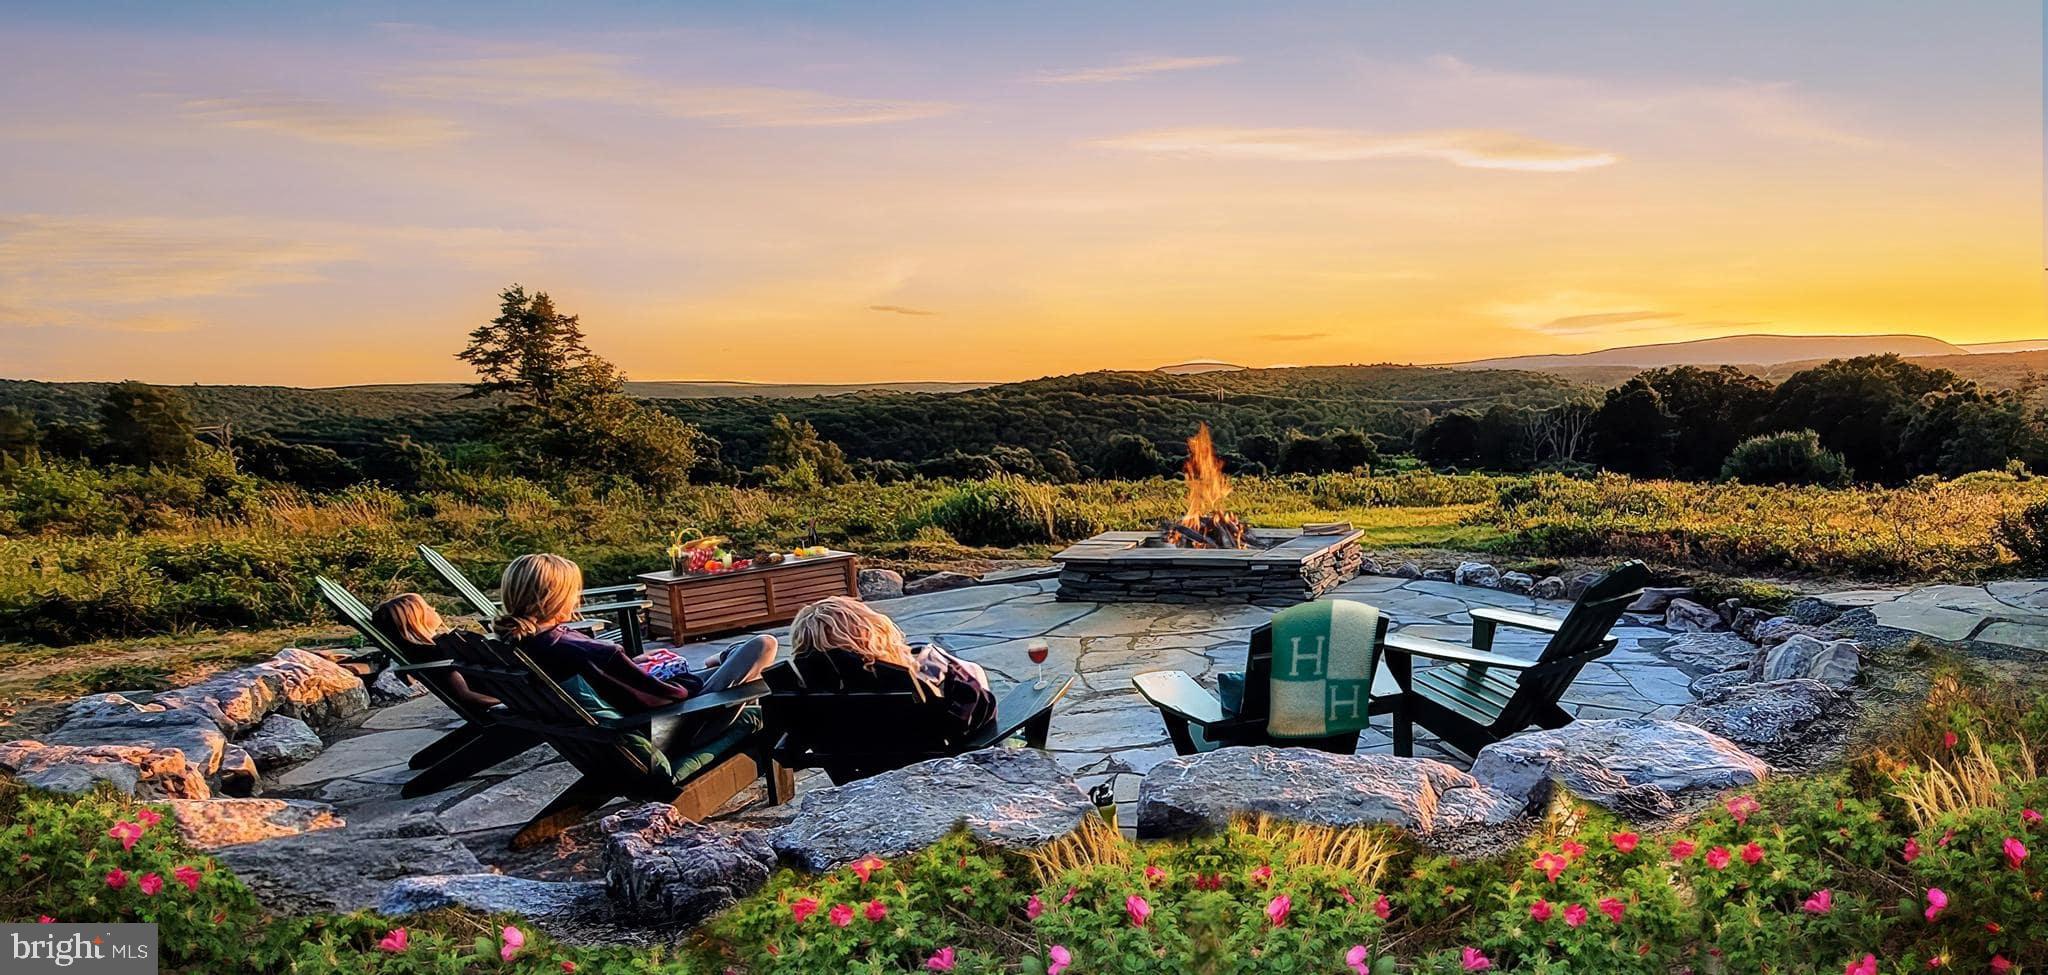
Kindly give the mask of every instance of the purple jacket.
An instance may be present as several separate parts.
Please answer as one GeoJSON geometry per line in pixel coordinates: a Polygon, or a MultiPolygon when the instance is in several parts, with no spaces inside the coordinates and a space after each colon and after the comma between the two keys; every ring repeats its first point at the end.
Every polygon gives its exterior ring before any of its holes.
{"type": "Polygon", "coordinates": [[[603,700],[622,713],[631,714],[679,703],[703,688],[702,678],[696,674],[680,674],[674,682],[663,681],[646,673],[616,644],[593,638],[560,626],[523,637],[516,643],[549,677],[559,682],[580,676],[603,700]]]}

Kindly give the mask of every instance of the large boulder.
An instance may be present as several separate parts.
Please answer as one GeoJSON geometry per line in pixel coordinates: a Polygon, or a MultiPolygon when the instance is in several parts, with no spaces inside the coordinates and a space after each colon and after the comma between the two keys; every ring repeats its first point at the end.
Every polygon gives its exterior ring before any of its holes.
{"type": "Polygon", "coordinates": [[[1726,624],[1714,609],[1685,598],[1674,598],[1665,606],[1664,621],[1666,628],[1680,632],[1708,632],[1726,629],[1726,624]]]}
{"type": "Polygon", "coordinates": [[[1529,594],[1536,598],[1553,600],[1565,598],[1567,591],[1567,583],[1561,577],[1553,575],[1538,580],[1532,585],[1529,594]]]}
{"type": "Polygon", "coordinates": [[[56,729],[40,737],[46,744],[62,746],[90,746],[111,745],[176,750],[184,753],[187,763],[205,777],[217,774],[228,743],[220,728],[206,715],[196,710],[167,705],[161,699],[141,705],[121,696],[109,694],[75,703],[69,710],[67,719],[56,729]]]}
{"type": "Polygon", "coordinates": [[[949,571],[940,571],[906,582],[903,587],[903,594],[914,595],[952,590],[975,585],[978,581],[975,576],[949,571]]]}
{"type": "Polygon", "coordinates": [[[218,675],[204,682],[155,695],[154,703],[169,708],[194,709],[212,719],[226,735],[239,736],[257,727],[269,714],[280,711],[320,728],[334,725],[369,709],[369,696],[361,680],[349,670],[314,652],[288,647],[267,661],[218,675]]]}
{"type": "Polygon", "coordinates": [[[305,761],[319,754],[325,746],[318,734],[308,725],[299,719],[280,714],[271,714],[251,734],[238,743],[254,758],[259,768],[268,770],[305,761]]]}
{"type": "Polygon", "coordinates": [[[603,883],[594,881],[544,881],[490,873],[402,877],[385,889],[373,906],[379,914],[396,917],[458,907],[483,914],[511,914],[542,923],[542,927],[553,927],[549,922],[591,918],[608,912],[610,905],[603,883]]]}
{"type": "Polygon", "coordinates": [[[1860,644],[1850,640],[1822,640],[1806,634],[1799,634],[1756,654],[1751,667],[1751,678],[1760,681],[1777,681],[1808,678],[1820,681],[1837,690],[1847,690],[1854,686],[1860,674],[1862,653],[1860,644]]]}
{"type": "Polygon", "coordinates": [[[1633,613],[1650,614],[1662,613],[1674,599],[1691,597],[1695,591],[1692,587],[1645,587],[1638,598],[1627,607],[1626,611],[1633,613]]]}
{"type": "Polygon", "coordinates": [[[357,823],[222,848],[214,854],[271,910],[289,913],[343,913],[375,907],[390,884],[402,877],[484,873],[484,867],[466,847],[433,826],[431,817],[402,817],[386,820],[357,823]]]}
{"type": "Polygon", "coordinates": [[[1391,569],[1388,574],[1395,577],[1410,579],[1420,579],[1423,575],[1423,569],[1419,564],[1413,561],[1403,561],[1391,569]]]}
{"type": "Polygon", "coordinates": [[[777,856],[764,831],[749,829],[720,829],[693,822],[665,803],[650,803],[627,808],[604,819],[600,827],[607,836],[604,854],[605,884],[613,900],[627,912],[666,924],[693,926],[761,888],[775,870],[777,856]]]}
{"type": "Polygon", "coordinates": [[[425,688],[410,678],[394,669],[386,668],[375,675],[365,687],[372,705],[379,707],[402,703],[426,693],[425,688]]]}
{"type": "Polygon", "coordinates": [[[1491,564],[1469,561],[1460,563],[1453,572],[1453,582],[1460,585],[1488,588],[1498,588],[1501,583],[1501,571],[1491,564]]]}
{"type": "Polygon", "coordinates": [[[1755,641],[1757,627],[1771,617],[1767,611],[1754,607],[1740,607],[1735,613],[1731,623],[1731,629],[1745,639],[1755,641]]]}
{"type": "Polygon", "coordinates": [[[1808,636],[1825,641],[1839,638],[1839,634],[1832,630],[1821,626],[1802,623],[1790,616],[1777,616],[1756,625],[1753,636],[1754,641],[1765,647],[1773,647],[1797,636],[1808,636]]]}
{"type": "Polygon", "coordinates": [[[121,793],[148,800],[175,798],[206,798],[212,793],[204,772],[188,761],[185,752],[175,748],[117,744],[87,745],[55,745],[33,740],[0,743],[0,772],[13,774],[25,784],[57,792],[84,793],[105,782],[121,793]]]}
{"type": "Polygon", "coordinates": [[[1688,686],[1688,691],[1695,699],[1705,699],[1716,695],[1729,688],[1751,682],[1747,669],[1739,669],[1706,674],[1691,681],[1688,686]]]}
{"type": "Polygon", "coordinates": [[[979,840],[1006,848],[1032,848],[1070,834],[1095,808],[1088,796],[1052,758],[1037,749],[989,748],[950,758],[931,760],[801,796],[792,820],[774,831],[770,841],[781,856],[814,871],[828,870],[870,854],[893,857],[931,846],[962,825],[979,840]]]}
{"type": "Polygon", "coordinates": [[[1530,594],[1533,590],[1537,580],[1527,573],[1517,572],[1506,572],[1501,575],[1499,586],[1503,591],[1518,594],[1530,594]]]}
{"type": "Polygon", "coordinates": [[[1142,837],[1155,838],[1218,831],[1238,816],[1264,814],[1293,821],[1337,827],[1389,822],[1419,834],[1474,825],[1498,825],[1520,815],[1525,803],[1485,788],[1471,776],[1441,761],[1385,755],[1341,755],[1305,748],[1240,747],[1169,759],[1147,773],[1139,788],[1137,829],[1142,837]]]}
{"type": "Polygon", "coordinates": [[[1699,726],[1777,764],[1805,766],[1840,742],[1853,704],[1822,681],[1805,678],[1733,685],[1679,710],[1674,720],[1699,726]]]}
{"type": "Polygon", "coordinates": [[[1545,800],[1553,782],[1563,784],[1587,800],[1623,813],[1641,813],[1648,807],[1665,806],[1656,796],[1672,799],[1694,792],[1715,791],[1751,784],[1768,776],[1770,766],[1726,739],[1691,724],[1649,718],[1582,719],[1557,729],[1524,732],[1484,747],[1474,761],[1471,775],[1483,785],[1537,804],[1545,800]]]}
{"type": "Polygon", "coordinates": [[[1452,582],[1456,579],[1453,569],[1443,568],[1430,568],[1423,571],[1421,578],[1428,581],[1452,582]]]}
{"type": "Polygon", "coordinates": [[[311,801],[252,798],[214,798],[190,800],[173,800],[171,804],[179,833],[188,844],[201,850],[213,850],[321,830],[342,828],[346,824],[329,804],[311,801]]]}
{"type": "Polygon", "coordinates": [[[876,600],[896,598],[905,594],[905,583],[901,572],[889,569],[869,568],[860,570],[858,576],[858,586],[861,600],[876,600]]]}
{"type": "Polygon", "coordinates": [[[1747,668],[1757,651],[1756,645],[1731,632],[1690,632],[1678,635],[1658,651],[1662,656],[1696,672],[1711,672],[1747,668]]]}

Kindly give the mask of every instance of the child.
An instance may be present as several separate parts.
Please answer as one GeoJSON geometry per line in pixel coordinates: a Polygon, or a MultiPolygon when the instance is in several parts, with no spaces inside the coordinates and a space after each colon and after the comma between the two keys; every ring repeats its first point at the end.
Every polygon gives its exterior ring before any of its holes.
{"type": "MultiPolygon", "coordinates": [[[[437,637],[446,631],[442,618],[420,594],[407,592],[391,597],[378,604],[372,611],[371,621],[378,630],[401,645],[420,648],[426,654],[423,659],[434,659],[440,655],[431,651],[437,637]]],[[[482,708],[494,707],[499,703],[496,699],[471,691],[460,674],[450,670],[439,675],[452,695],[482,708]]]]}
{"type": "Polygon", "coordinates": [[[816,689],[893,691],[909,686],[916,709],[884,728],[847,729],[848,733],[876,737],[893,736],[919,748],[966,740],[987,729],[995,720],[996,703],[983,668],[929,644],[913,648],[893,621],[854,598],[836,595],[804,607],[792,621],[793,664],[804,683],[816,689]]]}

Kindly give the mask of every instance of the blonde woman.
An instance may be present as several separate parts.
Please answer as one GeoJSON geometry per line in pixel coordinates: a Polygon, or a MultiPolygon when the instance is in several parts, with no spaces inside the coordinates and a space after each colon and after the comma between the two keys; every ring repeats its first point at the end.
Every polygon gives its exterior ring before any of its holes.
{"type": "Polygon", "coordinates": [[[575,620],[583,586],[581,568],[568,559],[550,554],[528,554],[515,559],[502,574],[499,598],[505,613],[491,622],[491,628],[500,638],[515,644],[553,678],[579,697],[592,712],[634,713],[678,703],[693,693],[716,691],[754,679],[774,658],[778,643],[764,634],[735,644],[713,659],[709,674],[683,673],[672,682],[654,678],[639,667],[618,645],[587,636],[563,625],[575,620]]]}
{"type": "MultiPolygon", "coordinates": [[[[813,690],[892,691],[910,688],[917,712],[883,728],[857,729],[857,733],[874,737],[894,736],[963,740],[987,729],[995,720],[996,703],[983,668],[929,644],[913,647],[892,620],[852,597],[834,596],[809,605],[799,612],[791,624],[792,663],[805,684],[813,690]]],[[[925,740],[906,744],[934,744],[925,740]]]]}
{"type": "MultiPolygon", "coordinates": [[[[383,633],[397,643],[423,648],[432,648],[437,638],[447,629],[439,613],[420,594],[407,592],[393,596],[381,602],[372,610],[371,622],[383,633]]],[[[445,689],[457,697],[482,708],[493,707],[499,703],[497,699],[471,691],[462,676],[452,671],[444,671],[439,676],[445,683],[445,689]]]]}

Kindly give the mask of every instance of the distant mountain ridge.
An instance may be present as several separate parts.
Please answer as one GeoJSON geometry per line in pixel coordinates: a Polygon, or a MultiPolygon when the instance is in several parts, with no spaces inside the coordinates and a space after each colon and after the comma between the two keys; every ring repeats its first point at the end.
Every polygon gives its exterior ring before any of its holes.
{"type": "MultiPolygon", "coordinates": [[[[1970,354],[1974,349],[1927,336],[1908,334],[1859,335],[1793,335],[1749,334],[1675,342],[1625,346],[1578,354],[1546,354],[1491,358],[1450,364],[1453,368],[1546,370],[1572,367],[1601,366],[1644,368],[1685,365],[1774,365],[1787,362],[1889,354],[1920,356],[1970,354]]],[[[1981,351],[2023,351],[2015,348],[1985,348],[1981,351]]],[[[1998,346],[2023,345],[2028,343],[1994,343],[1998,346]]]]}

